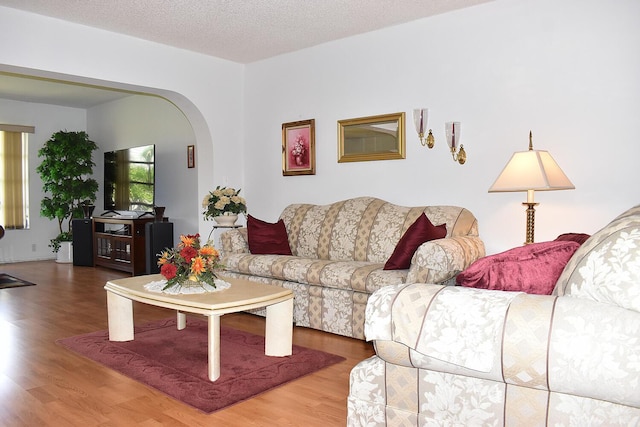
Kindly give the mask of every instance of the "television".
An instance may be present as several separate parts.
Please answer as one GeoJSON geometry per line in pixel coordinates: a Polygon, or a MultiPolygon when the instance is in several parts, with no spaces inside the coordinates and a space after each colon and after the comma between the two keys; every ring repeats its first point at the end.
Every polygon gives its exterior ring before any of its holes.
{"type": "Polygon", "coordinates": [[[148,212],[153,211],[155,199],[155,145],[147,145],[130,148],[104,152],[104,207],[107,212],[125,211],[148,212]]]}

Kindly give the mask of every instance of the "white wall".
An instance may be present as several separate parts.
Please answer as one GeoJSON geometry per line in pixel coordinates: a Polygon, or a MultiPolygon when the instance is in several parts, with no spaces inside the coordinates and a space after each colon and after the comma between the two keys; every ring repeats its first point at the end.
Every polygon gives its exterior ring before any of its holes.
{"type": "Polygon", "coordinates": [[[178,241],[179,234],[195,234],[198,230],[199,210],[194,209],[194,200],[200,200],[197,184],[197,168],[187,169],[186,154],[187,145],[196,145],[195,135],[188,120],[176,106],[164,99],[153,96],[135,95],[123,99],[103,104],[89,109],[87,114],[88,132],[91,137],[100,147],[97,157],[96,178],[100,184],[96,214],[104,212],[103,161],[105,151],[151,144],[155,144],[156,173],[155,192],[156,205],[167,207],[165,214],[174,225],[174,241],[178,241]]]}
{"type": "MultiPolygon", "coordinates": [[[[199,215],[202,197],[218,183],[226,181],[239,187],[243,186],[244,161],[242,116],[244,67],[239,64],[126,36],[0,6],[0,40],[12,40],[0,49],[0,71],[97,85],[159,95],[171,101],[184,113],[192,128],[197,143],[195,172],[198,178],[193,182],[198,197],[192,197],[185,206],[173,206],[167,201],[167,215],[175,215],[179,209],[191,210],[198,218],[198,228],[201,234],[209,233],[212,225],[199,215]]],[[[168,183],[167,193],[185,191],[180,186],[182,178],[193,175],[193,171],[185,171],[185,175],[168,183]]]]}
{"type": "Polygon", "coordinates": [[[637,163],[640,152],[636,122],[640,114],[640,25],[640,2],[632,0],[609,2],[593,0],[501,0],[265,60],[247,66],[245,88],[246,195],[252,215],[273,221],[286,204],[294,202],[328,203],[357,195],[373,195],[401,205],[449,204],[467,207],[477,216],[489,254],[522,244],[525,238],[525,193],[486,193],[514,151],[527,150],[529,129],[534,133],[534,148],[548,150],[576,186],[574,191],[537,192],[536,241],[549,240],[564,232],[594,232],[624,210],[639,203],[637,185],[640,180],[637,163]],[[407,112],[407,159],[399,160],[337,164],[337,120],[401,111],[407,112]],[[281,123],[316,118],[316,176],[281,176],[281,123]],[[432,151],[420,146],[410,115],[415,107],[429,107],[437,146],[432,151]],[[444,141],[444,121],[462,121],[461,140],[469,157],[463,167],[452,161],[444,141]]]}
{"type": "MultiPolygon", "coordinates": [[[[271,221],[291,202],[327,203],[356,195],[374,195],[402,205],[451,204],[468,207],[478,218],[489,254],[521,244],[524,239],[524,194],[487,194],[487,190],[513,152],[527,149],[529,129],[534,132],[534,147],[549,150],[576,186],[574,191],[537,193],[536,240],[547,240],[567,231],[594,232],[621,211],[638,203],[636,162],[640,149],[634,124],[640,113],[640,28],[636,24],[640,3],[634,0],[607,2],[600,0],[501,0],[323,45],[244,66],[190,52],[11,9],[0,7],[0,39],[13,41],[0,49],[0,70],[55,77],[158,94],[170,99],[189,118],[197,143],[198,195],[222,183],[243,188],[252,214],[271,221]],[[438,140],[433,151],[421,147],[408,122],[406,160],[337,164],[336,120],[412,109],[423,106],[431,108],[430,124],[438,140]],[[281,123],[316,118],[317,170],[316,176],[281,176],[281,123]],[[464,167],[452,162],[443,142],[443,122],[453,120],[462,121],[462,140],[469,157],[464,167]]],[[[199,217],[200,233],[208,233],[211,224],[199,217]]],[[[191,202],[194,212],[200,212],[200,197],[191,202]]]]}
{"type": "MultiPolygon", "coordinates": [[[[40,202],[44,196],[42,189],[42,182],[35,169],[43,160],[37,156],[37,152],[52,135],[59,130],[76,131],[86,130],[86,110],[42,104],[30,103],[0,99],[0,123],[35,126],[35,133],[29,135],[29,198],[30,228],[23,230],[7,230],[5,236],[0,242],[0,263],[5,262],[26,261],[53,258],[52,250],[48,246],[51,239],[56,237],[59,233],[57,221],[39,217],[40,202]]],[[[94,152],[93,158],[95,163],[97,152],[94,152]]]]}

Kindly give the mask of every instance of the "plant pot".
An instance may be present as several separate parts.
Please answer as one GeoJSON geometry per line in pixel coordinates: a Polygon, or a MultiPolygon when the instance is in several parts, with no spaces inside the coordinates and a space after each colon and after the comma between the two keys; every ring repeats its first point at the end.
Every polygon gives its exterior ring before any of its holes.
{"type": "Polygon", "coordinates": [[[68,241],[60,241],[60,247],[57,253],[56,263],[71,263],[73,260],[72,242],[68,241]]]}
{"type": "Polygon", "coordinates": [[[213,217],[214,221],[220,226],[233,226],[237,220],[238,218],[238,214],[226,215],[227,214],[219,216],[213,217]]]}

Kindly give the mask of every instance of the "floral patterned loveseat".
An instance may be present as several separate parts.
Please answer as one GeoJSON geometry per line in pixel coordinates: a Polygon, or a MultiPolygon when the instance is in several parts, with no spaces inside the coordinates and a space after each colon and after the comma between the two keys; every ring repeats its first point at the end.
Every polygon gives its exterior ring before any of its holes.
{"type": "Polygon", "coordinates": [[[432,284],[407,284],[387,287],[373,294],[369,301],[365,331],[367,339],[374,341],[376,355],[359,363],[351,372],[347,426],[640,426],[640,205],[624,213],[587,240],[572,256],[562,272],[551,295],[539,295],[460,287],[444,287],[432,284]]]}
{"type": "Polygon", "coordinates": [[[225,275],[290,288],[294,293],[294,321],[296,325],[314,328],[341,335],[364,339],[365,308],[370,294],[386,285],[420,281],[453,284],[456,275],[484,254],[484,246],[478,235],[477,221],[471,212],[461,207],[443,206],[401,207],[373,197],[359,197],[326,205],[294,204],[285,208],[280,217],[285,225],[292,256],[250,254],[246,227],[221,234],[223,261],[226,268],[225,275]],[[434,225],[446,224],[446,237],[421,244],[413,256],[410,268],[405,270],[383,270],[384,265],[404,233],[424,212],[434,225]]]}

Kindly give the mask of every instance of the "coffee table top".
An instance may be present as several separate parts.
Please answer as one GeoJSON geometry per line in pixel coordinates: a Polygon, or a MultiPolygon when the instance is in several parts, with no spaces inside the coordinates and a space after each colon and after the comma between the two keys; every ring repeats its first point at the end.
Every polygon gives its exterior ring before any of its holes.
{"type": "Polygon", "coordinates": [[[191,312],[214,313],[220,314],[240,311],[265,306],[293,298],[292,290],[276,286],[253,282],[239,278],[219,277],[231,284],[230,288],[220,291],[197,294],[184,294],[174,295],[144,290],[144,285],[150,282],[162,280],[163,276],[159,274],[153,274],[126,278],[108,281],[104,288],[108,291],[133,300],[164,307],[191,312]]]}

